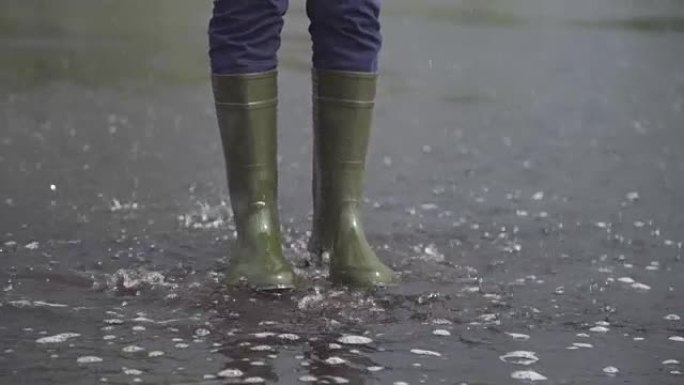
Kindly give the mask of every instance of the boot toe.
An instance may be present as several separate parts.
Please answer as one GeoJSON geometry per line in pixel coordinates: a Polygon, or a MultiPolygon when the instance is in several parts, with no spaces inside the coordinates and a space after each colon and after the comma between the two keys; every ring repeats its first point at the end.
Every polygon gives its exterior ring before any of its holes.
{"type": "Polygon", "coordinates": [[[293,271],[286,267],[276,270],[270,270],[262,267],[246,266],[237,266],[230,270],[227,277],[227,283],[232,286],[237,286],[242,284],[259,291],[270,291],[294,289],[295,285],[295,276],[293,271]]]}

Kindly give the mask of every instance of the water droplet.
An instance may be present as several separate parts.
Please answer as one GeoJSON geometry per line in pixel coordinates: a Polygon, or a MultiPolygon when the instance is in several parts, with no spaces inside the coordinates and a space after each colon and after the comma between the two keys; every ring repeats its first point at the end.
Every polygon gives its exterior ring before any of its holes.
{"type": "Polygon", "coordinates": [[[288,333],[278,334],[278,338],[286,340],[295,341],[299,340],[301,338],[297,335],[288,333]]]}
{"type": "Polygon", "coordinates": [[[249,350],[256,351],[271,351],[272,349],[272,347],[268,345],[258,345],[253,347],[249,350]]]}
{"type": "Polygon", "coordinates": [[[237,369],[227,369],[218,373],[217,376],[225,378],[235,378],[242,377],[244,374],[241,370],[237,369]]]}
{"type": "Polygon", "coordinates": [[[442,329],[437,329],[433,330],[432,334],[438,336],[450,336],[451,334],[448,330],[442,329]]]}
{"type": "Polygon", "coordinates": [[[343,359],[339,357],[334,356],[326,359],[325,362],[330,365],[337,365],[344,364],[346,361],[343,359]]]}
{"type": "Polygon", "coordinates": [[[611,366],[610,366],[603,368],[603,372],[610,375],[614,375],[618,373],[619,371],[619,369],[615,367],[611,366]]]}
{"type": "Polygon", "coordinates": [[[241,382],[248,384],[254,384],[267,382],[264,379],[260,377],[250,377],[245,379],[241,382]]]}
{"type": "Polygon", "coordinates": [[[337,341],[343,344],[358,345],[369,344],[373,342],[373,340],[367,337],[351,335],[347,335],[347,336],[340,337],[337,341]]]}
{"type": "Polygon", "coordinates": [[[77,363],[81,364],[98,363],[103,361],[103,359],[99,357],[95,356],[83,356],[76,359],[77,363]]]}
{"type": "Polygon", "coordinates": [[[128,353],[136,353],[146,350],[143,348],[138,346],[132,345],[130,345],[123,348],[122,349],[123,352],[128,353]]]}
{"type": "Polygon", "coordinates": [[[645,284],[636,282],[630,286],[635,289],[640,290],[647,291],[651,289],[651,287],[645,284]]]}
{"type": "Polygon", "coordinates": [[[639,196],[638,192],[630,192],[626,194],[626,199],[633,202],[639,200],[640,196],[639,196]]]}
{"type": "Polygon", "coordinates": [[[499,357],[501,361],[518,365],[522,365],[527,366],[533,364],[539,360],[535,352],[527,351],[513,351],[499,357]]]}
{"type": "Polygon", "coordinates": [[[515,340],[525,341],[530,339],[530,336],[526,334],[518,333],[512,333],[506,332],[506,334],[515,340]]]}
{"type": "Polygon", "coordinates": [[[141,370],[123,367],[122,369],[124,373],[124,374],[134,376],[142,375],[143,373],[141,370]]]}
{"type": "Polygon", "coordinates": [[[548,378],[541,374],[534,371],[516,371],[511,374],[511,378],[519,380],[532,381],[543,381],[548,380],[546,379],[548,378]]]}
{"type": "Polygon", "coordinates": [[[68,340],[73,338],[80,337],[80,334],[76,333],[62,333],[60,334],[59,334],[47,337],[43,337],[36,340],[36,343],[43,344],[62,343],[68,340]]]}
{"type": "Polygon", "coordinates": [[[411,349],[410,352],[417,355],[423,355],[430,356],[441,357],[442,355],[441,353],[433,351],[421,349],[411,349]]]}

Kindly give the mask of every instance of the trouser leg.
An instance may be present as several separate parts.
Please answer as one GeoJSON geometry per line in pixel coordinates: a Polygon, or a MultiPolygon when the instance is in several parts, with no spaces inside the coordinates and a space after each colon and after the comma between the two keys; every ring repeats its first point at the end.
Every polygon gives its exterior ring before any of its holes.
{"type": "Polygon", "coordinates": [[[281,43],[280,35],[283,27],[283,17],[288,7],[288,0],[215,0],[211,19],[209,25],[209,51],[212,73],[217,74],[231,74],[265,72],[275,69],[277,65],[277,53],[281,43]]]}

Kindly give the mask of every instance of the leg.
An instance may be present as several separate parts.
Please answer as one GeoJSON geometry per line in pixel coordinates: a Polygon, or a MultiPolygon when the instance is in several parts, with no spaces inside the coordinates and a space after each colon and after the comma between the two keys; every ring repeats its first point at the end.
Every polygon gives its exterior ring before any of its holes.
{"type": "Polygon", "coordinates": [[[361,220],[361,211],[366,158],[371,127],[376,87],[377,58],[381,42],[379,20],[379,0],[354,0],[332,1],[309,0],[307,4],[314,49],[313,91],[314,117],[314,176],[313,180],[314,216],[312,236],[309,247],[314,254],[331,253],[331,279],[337,283],[355,286],[382,286],[392,284],[395,278],[393,272],[379,260],[366,239],[361,220]]]}
{"type": "Polygon", "coordinates": [[[227,276],[229,285],[244,281],[260,290],[291,288],[294,283],[294,275],[290,266],[283,257],[277,201],[277,93],[276,56],[279,45],[283,14],[287,5],[287,0],[217,0],[214,4],[214,12],[210,27],[210,35],[213,91],[226,164],[231,203],[238,235],[238,249],[231,259],[227,276]]]}

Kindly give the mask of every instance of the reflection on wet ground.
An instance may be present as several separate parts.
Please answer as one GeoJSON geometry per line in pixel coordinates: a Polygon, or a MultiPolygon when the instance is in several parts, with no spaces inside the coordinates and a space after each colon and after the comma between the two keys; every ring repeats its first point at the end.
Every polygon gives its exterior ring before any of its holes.
{"type": "Polygon", "coordinates": [[[375,134],[369,168],[366,226],[379,254],[403,275],[401,287],[359,293],[328,285],[325,267],[311,265],[305,249],[310,221],[309,45],[302,2],[292,2],[281,55],[281,206],[286,251],[305,283],[294,292],[268,296],[221,285],[234,236],[207,75],[205,31],[210,1],[0,1],[0,44],[8,54],[0,57],[0,383],[54,384],[133,383],[217,384],[233,383],[468,384],[531,383],[572,384],[635,383],[680,384],[684,343],[682,284],[684,158],[678,146],[684,139],[684,77],[681,46],[682,2],[558,0],[386,2],[385,8],[385,51],[375,134]]]}

